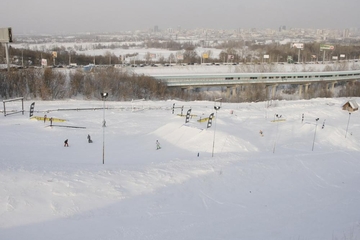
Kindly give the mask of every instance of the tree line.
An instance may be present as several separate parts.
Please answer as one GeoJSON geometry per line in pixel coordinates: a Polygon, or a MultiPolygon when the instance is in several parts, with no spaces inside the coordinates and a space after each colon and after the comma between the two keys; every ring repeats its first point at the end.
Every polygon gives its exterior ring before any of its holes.
{"type": "Polygon", "coordinates": [[[54,100],[59,99],[65,99],[79,96],[85,99],[101,99],[100,92],[109,92],[109,100],[128,101],[134,99],[138,99],[155,100],[182,97],[177,90],[168,89],[163,83],[159,82],[152,78],[144,75],[131,75],[118,69],[110,67],[106,69],[95,69],[90,72],[85,72],[80,69],[68,72],[57,69],[47,68],[35,69],[31,68],[27,69],[13,70],[9,72],[5,71],[0,72],[0,98],[5,99],[20,97],[24,97],[28,99],[54,100]]]}
{"type": "MultiPolygon", "coordinates": [[[[231,102],[242,102],[265,101],[270,99],[265,84],[253,84],[238,86],[235,94],[228,96],[226,87],[221,87],[215,92],[209,88],[196,88],[192,90],[186,90],[179,88],[168,88],[165,83],[160,82],[149,76],[132,74],[117,68],[111,67],[106,68],[95,68],[90,72],[86,72],[80,69],[65,71],[59,69],[47,68],[34,69],[32,68],[0,72],[0,99],[9,99],[19,97],[25,97],[25,99],[57,100],[73,98],[78,98],[92,100],[101,99],[100,92],[109,92],[108,100],[119,101],[130,101],[134,99],[157,100],[161,100],[176,99],[188,101],[199,100],[211,100],[221,97],[224,101],[231,102]]],[[[326,83],[311,84],[307,94],[301,97],[307,99],[318,97],[335,97],[334,93],[327,89],[326,83]]],[[[342,83],[336,96],[341,97],[345,97],[360,96],[360,82],[355,82],[346,84],[342,83]]],[[[296,93],[298,85],[288,85],[278,91],[274,99],[282,99],[285,95],[290,96],[290,99],[295,99],[299,97],[296,93]]]]}
{"type": "MultiPolygon", "coordinates": [[[[276,43],[260,45],[249,41],[225,41],[219,44],[215,48],[223,49],[217,57],[210,49],[200,53],[196,50],[201,44],[191,42],[179,43],[172,40],[168,41],[148,40],[143,43],[142,47],[153,48],[159,48],[171,50],[181,54],[183,58],[182,63],[198,63],[205,62],[209,63],[220,62],[252,63],[267,62],[287,62],[289,57],[295,62],[300,62],[331,61],[333,56],[345,55],[345,58],[338,60],[353,59],[360,59],[360,44],[356,43],[352,44],[334,43],[334,50],[329,50],[325,51],[325,59],[323,59],[324,52],[320,51],[320,43],[317,42],[304,44],[304,49],[301,50],[291,47],[291,43],[282,45],[276,43]],[[264,55],[269,55],[269,59],[263,59],[264,55]],[[203,54],[207,55],[206,59],[203,58],[203,54]]],[[[41,66],[41,59],[47,59],[49,65],[68,65],[71,63],[75,63],[79,65],[87,65],[91,63],[99,65],[107,65],[122,64],[125,58],[139,55],[136,52],[122,56],[117,56],[109,51],[102,55],[91,56],[77,53],[76,49],[81,51],[81,45],[71,48],[59,47],[55,46],[49,51],[42,49],[37,50],[21,49],[9,47],[9,55],[12,56],[12,62],[18,65],[31,66],[41,66]],[[53,50],[57,54],[55,62],[52,55],[53,50]]],[[[176,57],[173,53],[167,58],[161,57],[157,60],[161,63],[176,61],[176,57]]],[[[96,49],[109,48],[108,45],[99,44],[92,46],[96,49]]],[[[5,56],[4,51],[0,51],[0,63],[5,63],[5,56]]],[[[137,63],[146,63],[149,59],[136,59],[137,63]]],[[[5,49],[3,48],[0,43],[0,49],[5,49]]]]}

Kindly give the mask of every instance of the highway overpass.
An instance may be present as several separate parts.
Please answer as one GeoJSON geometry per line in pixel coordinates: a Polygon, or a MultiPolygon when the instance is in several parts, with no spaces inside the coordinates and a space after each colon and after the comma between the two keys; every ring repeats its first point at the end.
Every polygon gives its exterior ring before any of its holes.
{"type": "Polygon", "coordinates": [[[236,88],[244,85],[257,84],[263,84],[268,87],[272,87],[272,96],[274,96],[277,86],[281,84],[294,84],[299,85],[299,94],[302,94],[302,89],[304,88],[306,93],[310,84],[315,83],[320,83],[322,82],[328,84],[328,89],[333,89],[336,83],[343,82],[351,82],[360,80],[360,70],[355,70],[351,71],[340,71],[318,72],[290,72],[282,73],[278,72],[264,73],[232,73],[210,74],[170,74],[164,75],[150,74],[150,76],[161,82],[165,83],[169,87],[179,87],[185,89],[189,89],[207,87],[227,87],[229,93],[236,91],[236,88]]]}

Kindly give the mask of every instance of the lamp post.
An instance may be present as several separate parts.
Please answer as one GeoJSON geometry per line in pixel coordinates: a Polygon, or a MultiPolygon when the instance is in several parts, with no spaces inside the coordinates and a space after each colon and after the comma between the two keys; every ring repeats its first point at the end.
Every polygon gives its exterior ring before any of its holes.
{"type": "Polygon", "coordinates": [[[312,152],[314,150],[314,146],[316,135],[317,125],[319,118],[314,119],[316,120],[316,124],[314,134],[313,143],[312,148],[312,152]]]}
{"type": "Polygon", "coordinates": [[[351,112],[349,112],[349,116],[346,130],[345,139],[347,136],[348,128],[350,120],[351,114],[351,112]]]}
{"type": "Polygon", "coordinates": [[[276,135],[274,143],[273,152],[274,154],[275,152],[276,144],[278,133],[278,124],[279,120],[282,116],[283,115],[275,114],[274,115],[274,122],[276,121],[276,135]],[[276,117],[278,119],[276,120],[275,119],[276,117]]]}
{"type": "Polygon", "coordinates": [[[221,108],[221,102],[220,103],[220,105],[217,106],[216,103],[217,102],[221,101],[222,100],[222,98],[217,98],[219,99],[215,99],[214,106],[214,110],[216,111],[215,122],[214,134],[213,139],[212,155],[212,157],[214,156],[214,152],[215,140],[216,127],[217,117],[217,111],[221,108]]]}
{"type": "Polygon", "coordinates": [[[104,165],[105,155],[105,129],[106,125],[105,116],[105,101],[108,96],[108,93],[106,92],[102,92],[101,95],[103,102],[103,125],[102,123],[103,131],[103,153],[102,155],[103,159],[103,163],[104,165]]]}

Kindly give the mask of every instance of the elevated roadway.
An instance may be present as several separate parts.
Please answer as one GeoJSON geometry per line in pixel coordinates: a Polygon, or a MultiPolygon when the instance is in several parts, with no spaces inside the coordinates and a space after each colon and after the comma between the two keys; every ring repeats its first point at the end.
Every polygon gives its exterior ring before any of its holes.
{"type": "Polygon", "coordinates": [[[280,73],[276,72],[268,73],[232,73],[210,74],[172,74],[162,75],[150,74],[153,78],[164,83],[169,87],[181,87],[185,88],[190,87],[203,87],[226,86],[250,84],[259,84],[259,83],[268,85],[277,84],[308,84],[316,82],[326,82],[330,83],[333,82],[359,80],[360,78],[360,70],[355,70],[353,71],[342,71],[320,72],[294,72],[280,73]]]}
{"type": "Polygon", "coordinates": [[[333,92],[335,85],[340,82],[354,82],[360,80],[360,70],[354,70],[352,71],[339,71],[317,72],[290,72],[282,73],[278,72],[264,73],[232,73],[210,74],[171,74],[163,75],[149,74],[158,81],[165,83],[169,87],[178,87],[190,90],[195,88],[208,87],[227,87],[227,96],[235,95],[238,89],[247,86],[255,84],[265,84],[267,89],[271,89],[271,98],[275,97],[276,89],[278,85],[294,84],[298,85],[299,89],[298,91],[300,96],[303,94],[303,89],[306,94],[311,83],[326,83],[326,88],[333,92]]]}

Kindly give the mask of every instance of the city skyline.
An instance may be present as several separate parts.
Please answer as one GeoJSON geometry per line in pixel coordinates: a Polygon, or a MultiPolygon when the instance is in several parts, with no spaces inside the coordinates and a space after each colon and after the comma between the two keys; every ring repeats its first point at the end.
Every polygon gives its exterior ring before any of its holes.
{"type": "Polygon", "coordinates": [[[357,12],[360,3],[354,0],[336,1],[329,1],[319,0],[315,2],[310,0],[296,1],[265,0],[253,1],[247,0],[241,1],[229,0],[225,2],[197,0],[197,1],[184,0],[180,2],[172,2],[161,0],[129,2],[123,1],[104,0],[100,3],[96,2],[74,1],[64,0],[60,3],[41,0],[31,2],[20,0],[4,2],[0,16],[1,27],[12,27],[14,34],[39,33],[67,33],[90,32],[106,32],[129,31],[139,29],[149,29],[158,26],[160,30],[180,27],[184,29],[205,28],[214,29],[269,28],[276,29],[284,25],[291,28],[341,29],[359,27],[357,12]]]}

